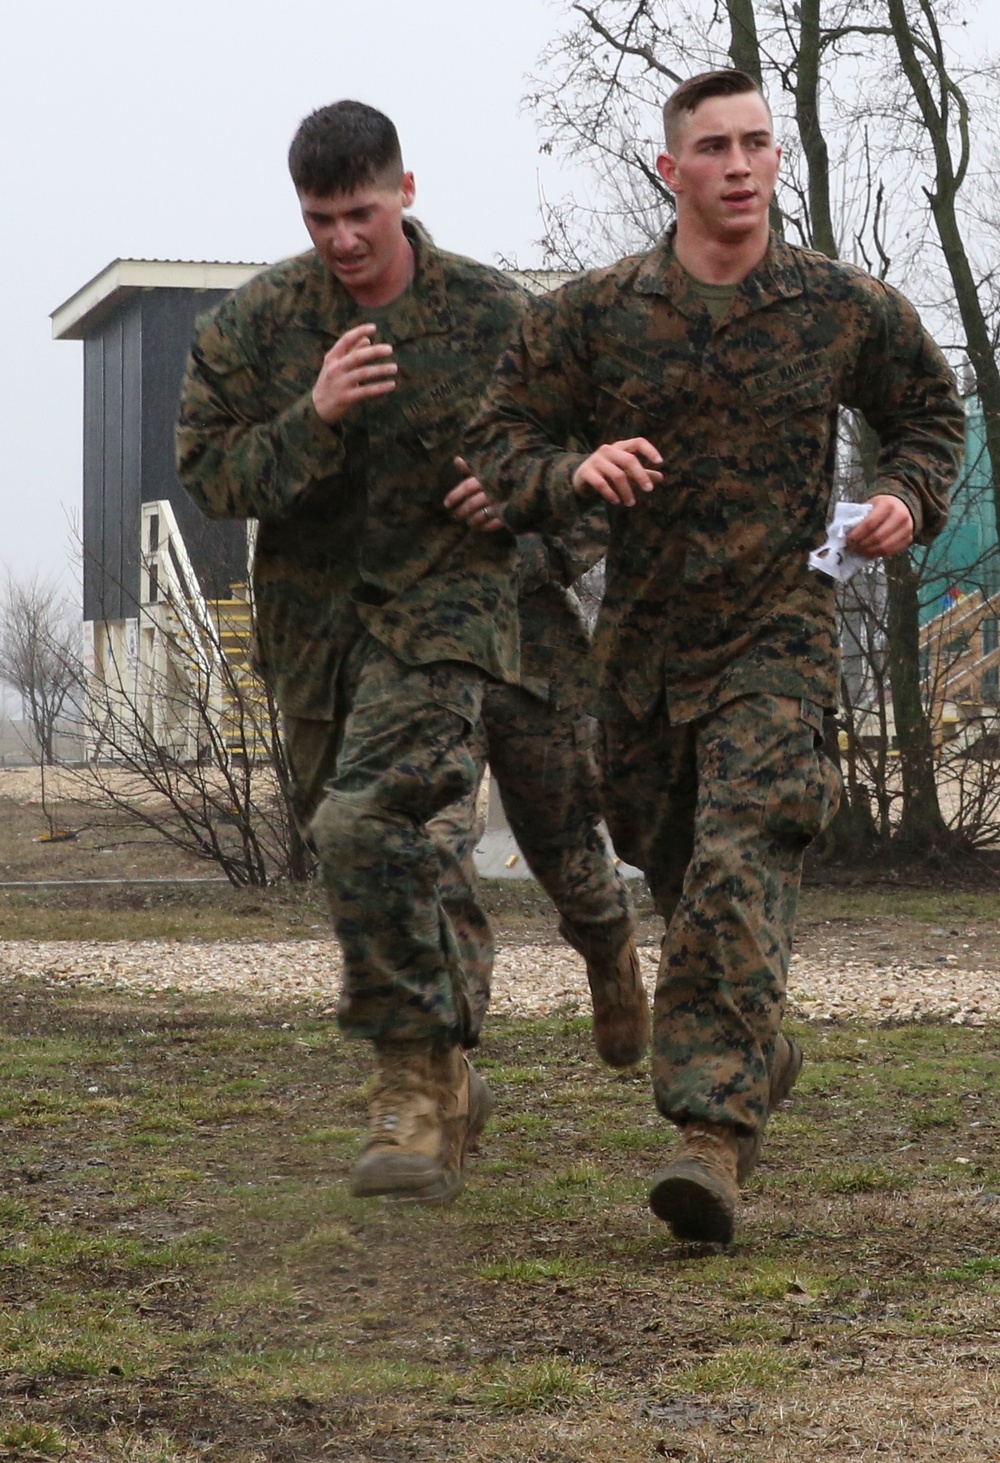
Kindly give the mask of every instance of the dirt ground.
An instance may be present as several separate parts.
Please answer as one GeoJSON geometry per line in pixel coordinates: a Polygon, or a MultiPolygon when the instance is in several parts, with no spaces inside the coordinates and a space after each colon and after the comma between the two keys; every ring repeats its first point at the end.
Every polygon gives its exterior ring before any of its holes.
{"type": "MultiPolygon", "coordinates": [[[[498,1102],[465,1191],[448,1211],[411,1210],[351,1201],[344,1186],[364,1116],[365,1055],[312,1006],[157,992],[70,989],[19,977],[0,988],[0,1460],[62,1458],[74,1463],[604,1463],[878,1463],[978,1463],[1000,1456],[1000,1145],[997,1025],[801,1023],[806,1063],[790,1103],[773,1118],[734,1245],[726,1251],[676,1244],[646,1209],[646,1188],[673,1140],[651,1104],[647,1069],[614,1075],[596,1061],[587,1020],[568,1012],[544,1020],[494,1019],[477,1060],[498,1102]]],[[[0,939],[299,940],[326,928],[316,887],[236,890],[223,883],[135,883],[212,876],[212,867],[120,830],[95,830],[82,810],[57,802],[54,821],[75,839],[36,843],[46,826],[30,777],[0,776],[0,883],[0,939]]],[[[868,957],[932,969],[973,966],[1000,974],[1000,892],[994,870],[945,870],[932,885],[888,870],[811,871],[803,894],[797,952],[831,966],[868,957]]],[[[510,881],[484,890],[501,945],[555,944],[555,916],[533,884],[510,881]]],[[[661,931],[640,888],[641,940],[654,949],[661,931]]]]}
{"type": "Polygon", "coordinates": [[[677,1244],[644,1206],[646,1187],[672,1140],[652,1108],[645,1073],[618,1076],[599,1067],[586,1021],[496,1022],[477,1060],[498,1102],[465,1191],[449,1210],[424,1210],[351,1201],[343,1187],[363,1115],[364,1054],[327,1021],[232,1003],[44,991],[25,984],[0,990],[0,1459],[62,1457],[88,1463],[360,1463],[656,1463],[845,1463],[850,1460],[976,1463],[1000,1456],[996,1307],[1000,1272],[996,1033],[925,1026],[891,1030],[796,1028],[809,1054],[792,1102],[771,1121],[764,1160],[748,1190],[736,1242],[727,1250],[677,1244]]]}

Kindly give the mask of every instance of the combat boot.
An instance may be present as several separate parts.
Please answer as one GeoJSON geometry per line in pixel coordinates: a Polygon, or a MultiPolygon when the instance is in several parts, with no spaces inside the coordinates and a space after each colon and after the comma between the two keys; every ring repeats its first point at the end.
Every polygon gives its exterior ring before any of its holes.
{"type": "Polygon", "coordinates": [[[350,1191],[357,1197],[383,1196],[396,1201],[446,1204],[462,1189],[464,1159],[470,1144],[476,1143],[492,1108],[492,1100],[486,1085],[459,1047],[406,1042],[376,1043],[376,1074],[370,1099],[370,1122],[364,1150],[351,1172],[350,1191]]]}
{"type": "Polygon", "coordinates": [[[737,1180],[741,1187],[754,1172],[760,1155],[764,1130],[769,1116],[788,1096],[798,1077],[803,1061],[802,1049],[796,1041],[779,1033],[776,1039],[774,1057],[770,1075],[768,1111],[759,1128],[753,1135],[741,1135],[738,1140],[737,1180]]]}
{"type": "Polygon", "coordinates": [[[650,1208],[657,1217],[669,1224],[677,1239],[728,1244],[732,1238],[739,1199],[737,1175],[738,1135],[732,1126],[690,1121],[683,1126],[681,1146],[668,1166],[654,1178],[649,1197],[650,1208]]]}
{"type": "Polygon", "coordinates": [[[592,997],[594,1036],[598,1054],[609,1065],[616,1068],[627,1068],[639,1062],[645,1054],[649,1043],[650,1021],[649,1003],[643,982],[635,938],[629,938],[614,958],[601,961],[585,956],[588,981],[592,997]]]}

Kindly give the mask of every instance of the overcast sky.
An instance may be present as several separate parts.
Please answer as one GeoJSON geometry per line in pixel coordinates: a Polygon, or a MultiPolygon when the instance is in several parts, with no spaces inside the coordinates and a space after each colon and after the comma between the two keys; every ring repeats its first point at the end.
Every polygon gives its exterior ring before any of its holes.
{"type": "Polygon", "coordinates": [[[284,160],[299,119],[317,106],[350,95],[392,115],[419,189],[415,209],[443,246],[490,261],[500,254],[538,263],[540,168],[558,197],[566,172],[539,154],[534,123],[518,113],[526,77],[565,13],[561,0],[281,0],[176,0],[155,7],[126,0],[56,0],[46,5],[19,6],[8,17],[0,63],[0,150],[2,183],[0,376],[4,403],[0,443],[0,567],[23,575],[61,573],[69,555],[67,516],[81,496],[82,344],[52,341],[48,314],[116,257],[270,261],[308,246],[284,160]]]}
{"type": "MultiPolygon", "coordinates": [[[[286,147],[302,115],[327,102],[349,95],[382,108],[395,119],[419,190],[415,210],[444,246],[490,261],[501,255],[537,264],[539,188],[556,198],[566,191],[567,171],[557,160],[539,156],[534,121],[518,113],[526,77],[566,16],[570,0],[263,0],[177,0],[154,6],[131,0],[49,0],[48,4],[11,5],[0,50],[0,179],[2,183],[0,359],[3,405],[0,457],[0,564],[18,575],[65,573],[70,541],[68,517],[80,503],[81,488],[82,345],[51,340],[49,313],[116,257],[273,260],[298,251],[306,242],[285,165],[286,147]]],[[[1000,43],[1000,7],[988,0],[973,31],[975,47],[1000,43]]]]}

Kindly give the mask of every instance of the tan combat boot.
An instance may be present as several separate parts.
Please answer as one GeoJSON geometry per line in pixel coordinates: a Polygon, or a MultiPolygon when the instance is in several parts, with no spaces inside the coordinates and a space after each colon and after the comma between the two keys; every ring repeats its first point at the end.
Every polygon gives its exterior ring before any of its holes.
{"type": "Polygon", "coordinates": [[[755,1170],[760,1155],[764,1130],[768,1117],[788,1096],[798,1077],[803,1061],[802,1049],[796,1041],[779,1033],[776,1039],[774,1058],[770,1075],[768,1113],[757,1132],[752,1135],[741,1135],[738,1140],[737,1180],[741,1187],[755,1170]]]}
{"type": "Polygon", "coordinates": [[[592,997],[595,1045],[600,1056],[609,1065],[616,1068],[628,1068],[642,1059],[648,1047],[650,1031],[650,1017],[648,1000],[642,978],[635,938],[630,938],[621,948],[614,959],[603,962],[587,959],[587,975],[592,997]]]}
{"type": "Polygon", "coordinates": [[[653,1213],[670,1225],[676,1237],[682,1240],[728,1244],[732,1238],[739,1199],[737,1175],[738,1135],[732,1126],[690,1121],[683,1126],[681,1146],[668,1166],[654,1178],[648,1201],[653,1213]]]}
{"type": "Polygon", "coordinates": [[[369,1128],[364,1151],[352,1170],[349,1189],[357,1197],[383,1196],[396,1201],[446,1203],[456,1196],[463,1186],[463,1161],[470,1143],[476,1143],[492,1108],[492,1099],[485,1083],[459,1048],[408,1042],[383,1042],[375,1046],[377,1069],[371,1098],[369,1128]]]}

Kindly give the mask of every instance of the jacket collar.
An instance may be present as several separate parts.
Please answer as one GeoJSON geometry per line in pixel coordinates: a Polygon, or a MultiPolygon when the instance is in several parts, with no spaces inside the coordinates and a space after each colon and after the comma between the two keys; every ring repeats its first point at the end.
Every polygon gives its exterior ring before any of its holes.
{"type": "MultiPolygon", "coordinates": [[[[452,326],[448,305],[442,254],[417,220],[408,218],[403,221],[404,231],[414,250],[415,270],[412,285],[389,305],[378,307],[378,315],[393,341],[402,341],[426,335],[448,333],[452,326]]],[[[352,324],[369,318],[368,307],[357,304],[346,289],[323,265],[313,250],[304,257],[312,263],[311,280],[302,293],[295,311],[297,323],[305,330],[322,335],[332,342],[352,324]]]]}
{"type": "Polygon", "coordinates": [[[388,306],[383,307],[387,328],[394,340],[401,341],[428,335],[449,333],[452,324],[448,304],[442,256],[429,235],[416,220],[406,219],[403,226],[415,254],[415,271],[411,287],[388,306]]]}
{"type": "MultiPolygon", "coordinates": [[[[778,301],[803,294],[802,275],[794,250],[772,233],[764,258],[739,285],[726,317],[727,321],[758,311],[778,301]]],[[[638,293],[664,295],[682,314],[699,319],[706,310],[690,276],[677,259],[674,250],[675,224],[644,258],[636,275],[634,287],[638,293]]]]}

